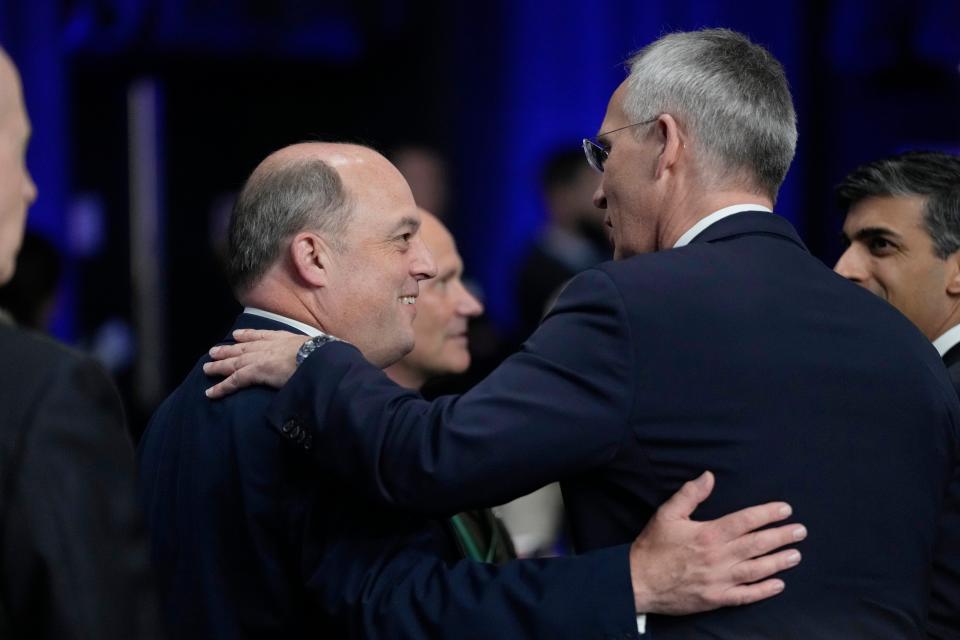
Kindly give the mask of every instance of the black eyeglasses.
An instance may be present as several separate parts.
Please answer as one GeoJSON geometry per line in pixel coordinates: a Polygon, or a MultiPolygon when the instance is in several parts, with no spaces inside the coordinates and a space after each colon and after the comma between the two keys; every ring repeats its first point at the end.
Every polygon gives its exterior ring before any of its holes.
{"type": "MultiPolygon", "coordinates": [[[[589,165],[595,170],[600,173],[604,173],[604,165],[609,155],[609,149],[600,144],[596,139],[584,138],[582,141],[582,147],[589,165]]],[[[651,119],[632,124],[599,134],[597,137],[608,135],[629,128],[652,123],[659,119],[659,114],[651,119]]]]}

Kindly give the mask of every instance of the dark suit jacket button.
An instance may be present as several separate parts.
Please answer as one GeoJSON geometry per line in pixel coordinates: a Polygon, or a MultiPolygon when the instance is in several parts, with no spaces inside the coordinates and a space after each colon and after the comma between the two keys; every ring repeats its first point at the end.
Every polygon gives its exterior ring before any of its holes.
{"type": "Polygon", "coordinates": [[[295,420],[291,419],[283,424],[281,428],[281,432],[285,435],[289,434],[293,429],[296,425],[295,420]]]}
{"type": "Polygon", "coordinates": [[[303,448],[307,451],[309,451],[312,447],[312,436],[308,433],[307,436],[303,444],[303,448]]]}

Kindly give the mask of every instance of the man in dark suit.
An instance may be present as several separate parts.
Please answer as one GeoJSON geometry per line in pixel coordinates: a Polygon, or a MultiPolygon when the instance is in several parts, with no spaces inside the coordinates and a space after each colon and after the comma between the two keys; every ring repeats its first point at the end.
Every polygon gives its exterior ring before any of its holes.
{"type": "MultiPolygon", "coordinates": [[[[276,432],[267,420],[267,408],[276,393],[262,386],[213,403],[204,396],[206,356],[155,413],[142,441],[140,471],[165,615],[176,638],[295,637],[379,638],[620,637],[636,633],[635,609],[646,606],[645,585],[654,583],[671,595],[652,605],[698,611],[708,605],[685,602],[711,590],[710,607],[736,598],[747,602],[776,594],[776,580],[749,587],[739,583],[765,578],[789,564],[782,554],[749,561],[787,543],[796,527],[785,526],[752,536],[747,532],[788,516],[784,503],[773,503],[707,523],[691,523],[689,513],[710,492],[711,478],[687,485],[640,537],[670,572],[647,582],[631,579],[630,564],[639,558],[624,547],[549,561],[518,561],[499,567],[462,560],[443,523],[367,504],[356,489],[317,470],[310,457],[312,435],[288,424],[276,432]]],[[[229,273],[237,297],[246,308],[235,329],[283,329],[311,336],[297,358],[334,336],[357,346],[379,368],[393,363],[413,348],[413,322],[419,280],[435,275],[435,266],[419,235],[420,217],[408,186],[396,169],[374,150],[354,145],[312,143],[287,147],[270,156],[253,173],[239,197],[230,224],[229,273]]]]}
{"type": "MultiPolygon", "coordinates": [[[[804,544],[804,562],[789,573],[786,592],[761,603],[682,617],[648,616],[652,638],[916,638],[924,635],[933,552],[943,493],[956,462],[960,406],[935,352],[900,314],[870,294],[838,277],[808,253],[789,223],[769,212],[793,155],[796,136],[793,107],[782,68],[764,49],[727,30],[667,34],[631,58],[629,77],[612,95],[598,141],[584,141],[591,163],[604,174],[594,202],[605,212],[617,259],[576,277],[523,349],[467,394],[427,403],[403,393],[348,345],[328,343],[305,361],[270,408],[275,428],[308,428],[317,465],[390,504],[427,512],[496,503],[561,478],[574,542],[580,550],[625,543],[669,492],[706,466],[717,472],[715,496],[697,512],[706,516],[787,494],[814,534],[804,544]]],[[[240,334],[244,347],[217,351],[226,358],[212,370],[231,374],[214,394],[252,380],[283,380],[254,362],[253,353],[269,348],[240,334]]]]}
{"type": "MultiPolygon", "coordinates": [[[[908,152],[868,163],[855,169],[837,188],[840,204],[847,212],[843,231],[847,247],[835,266],[836,272],[889,302],[906,316],[931,341],[946,365],[955,390],[960,394],[960,157],[938,152],[908,152]]],[[[960,479],[959,475],[952,481],[936,554],[929,627],[931,637],[943,640],[960,637],[960,479]]]]}
{"type": "MultiPolygon", "coordinates": [[[[17,639],[158,638],[158,620],[139,505],[135,497],[133,451],[125,430],[120,398],[100,367],[88,358],[40,336],[0,322],[0,490],[0,637],[17,639]]],[[[9,58],[0,49],[0,285],[12,277],[28,208],[37,194],[24,160],[30,128],[22,98],[18,73],[9,58]]]]}

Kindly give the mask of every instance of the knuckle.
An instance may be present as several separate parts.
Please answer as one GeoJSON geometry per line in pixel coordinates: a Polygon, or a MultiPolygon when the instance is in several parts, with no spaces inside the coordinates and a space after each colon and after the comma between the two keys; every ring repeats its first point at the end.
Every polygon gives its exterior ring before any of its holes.
{"type": "Polygon", "coordinates": [[[730,605],[729,604],[729,596],[728,592],[718,591],[713,592],[708,592],[703,598],[706,605],[707,605],[711,608],[716,608],[730,605]]]}
{"type": "Polygon", "coordinates": [[[731,568],[730,575],[731,582],[736,585],[748,582],[748,571],[741,565],[736,565],[731,568]]]}
{"type": "Polygon", "coordinates": [[[766,523],[763,511],[755,509],[748,509],[741,514],[742,516],[741,522],[744,530],[752,531],[766,523]]]}
{"type": "Polygon", "coordinates": [[[754,533],[749,536],[746,542],[745,548],[748,556],[752,558],[762,555],[770,548],[765,536],[761,533],[754,533]]]}
{"type": "Polygon", "coordinates": [[[703,527],[695,536],[694,540],[700,547],[709,548],[716,545],[718,538],[718,533],[716,527],[703,527]]]}

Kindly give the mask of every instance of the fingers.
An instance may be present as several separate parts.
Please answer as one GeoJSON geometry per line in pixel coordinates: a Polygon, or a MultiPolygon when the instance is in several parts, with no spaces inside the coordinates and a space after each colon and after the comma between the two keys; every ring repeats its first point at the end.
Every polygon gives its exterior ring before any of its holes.
{"type": "Polygon", "coordinates": [[[706,470],[702,475],[691,481],[686,482],[677,492],[661,505],[658,511],[663,518],[672,520],[689,518],[698,505],[706,499],[712,491],[714,486],[714,475],[706,470]]]}
{"type": "Polygon", "coordinates": [[[278,334],[287,334],[292,332],[282,331],[267,330],[245,329],[237,329],[232,334],[234,339],[238,342],[249,342],[267,340],[278,336],[278,334]]]}
{"type": "Polygon", "coordinates": [[[242,357],[239,356],[235,357],[226,357],[223,359],[215,360],[205,363],[202,368],[205,374],[211,377],[221,376],[225,377],[230,375],[242,368],[245,364],[242,357]]]}
{"type": "Polygon", "coordinates": [[[796,543],[806,538],[808,530],[801,524],[791,524],[775,528],[766,529],[745,535],[731,542],[729,547],[737,560],[746,560],[764,555],[778,548],[796,543]]]}
{"type": "Polygon", "coordinates": [[[792,514],[792,509],[789,504],[782,502],[772,502],[766,504],[747,508],[727,515],[712,522],[707,523],[708,529],[706,534],[712,539],[715,535],[718,542],[728,542],[736,539],[747,533],[785,519],[792,514]]]}
{"type": "Polygon", "coordinates": [[[234,358],[257,349],[257,343],[238,343],[234,344],[218,345],[211,348],[208,353],[214,361],[218,361],[230,358],[234,358]]]}
{"type": "Polygon", "coordinates": [[[793,548],[769,555],[738,563],[731,568],[731,577],[733,584],[740,585],[754,583],[780,572],[797,566],[802,558],[800,552],[793,548]]]}
{"type": "Polygon", "coordinates": [[[208,398],[217,399],[230,395],[246,385],[242,381],[243,373],[239,371],[229,376],[217,384],[207,389],[205,393],[208,398]]]}
{"type": "Polygon", "coordinates": [[[778,579],[770,579],[759,583],[732,587],[721,594],[719,601],[718,606],[722,607],[727,606],[738,606],[748,604],[769,598],[778,594],[784,590],[785,586],[783,581],[778,579]]]}

